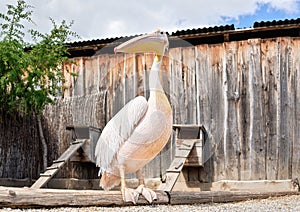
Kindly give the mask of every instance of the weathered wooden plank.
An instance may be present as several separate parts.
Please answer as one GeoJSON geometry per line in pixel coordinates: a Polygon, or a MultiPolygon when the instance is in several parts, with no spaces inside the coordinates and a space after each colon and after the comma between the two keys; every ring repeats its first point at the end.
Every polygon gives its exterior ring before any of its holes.
{"type": "Polygon", "coordinates": [[[194,148],[191,150],[190,154],[187,158],[185,165],[188,166],[203,166],[203,144],[202,146],[203,141],[202,138],[201,140],[197,142],[194,144],[194,148]]]}
{"type": "Polygon", "coordinates": [[[111,109],[109,105],[108,100],[109,88],[108,90],[110,75],[111,77],[111,73],[109,70],[109,63],[110,65],[109,55],[105,54],[101,54],[97,56],[96,66],[97,67],[93,66],[93,70],[90,71],[95,72],[97,72],[97,74],[95,73],[96,78],[95,76],[94,82],[96,87],[95,93],[96,92],[91,98],[93,98],[93,111],[91,111],[90,116],[93,115],[93,119],[91,123],[87,123],[90,124],[86,126],[93,126],[98,127],[101,129],[103,129],[105,125],[109,120],[111,116],[111,109]]]}
{"type": "Polygon", "coordinates": [[[295,73],[296,69],[293,65],[293,58],[291,50],[293,45],[292,42],[292,38],[288,37],[284,39],[287,41],[286,49],[287,47],[285,55],[286,53],[287,61],[286,59],[287,67],[286,79],[287,81],[287,101],[286,105],[287,109],[286,128],[287,129],[286,133],[286,137],[288,146],[288,155],[286,155],[288,162],[287,178],[292,178],[292,173],[293,167],[292,169],[293,157],[294,140],[295,136],[295,130],[294,126],[296,126],[295,119],[296,116],[295,111],[296,110],[295,103],[295,82],[296,78],[295,77],[295,73]]]}
{"type": "Polygon", "coordinates": [[[223,72],[225,71],[226,65],[225,67],[226,62],[224,44],[217,44],[209,47],[210,48],[209,52],[208,57],[210,57],[208,73],[208,79],[211,83],[207,89],[210,90],[208,99],[210,99],[208,113],[207,115],[210,116],[209,126],[208,137],[210,138],[208,142],[212,142],[212,148],[211,155],[205,156],[204,160],[206,160],[208,156],[212,156],[214,166],[213,170],[214,174],[214,181],[226,179],[225,160],[224,153],[225,149],[224,142],[224,119],[225,115],[224,108],[224,98],[223,91],[225,83],[223,77],[223,72]]]}
{"type": "Polygon", "coordinates": [[[76,96],[81,96],[85,95],[85,58],[79,58],[77,64],[77,69],[75,73],[79,74],[77,75],[79,76],[74,77],[74,90],[73,95],[76,96]]]}
{"type": "Polygon", "coordinates": [[[283,192],[296,191],[299,189],[293,185],[292,180],[259,180],[243,181],[226,180],[222,181],[214,182],[211,187],[212,189],[210,190],[215,191],[219,191],[223,190],[228,191],[238,191],[259,192],[283,192]]]}
{"type": "Polygon", "coordinates": [[[33,186],[32,188],[38,189],[40,188],[48,182],[51,178],[51,176],[44,176],[40,175],[39,179],[31,186],[33,186]]]}
{"type": "Polygon", "coordinates": [[[237,64],[239,83],[239,99],[237,103],[238,128],[239,133],[240,151],[240,176],[241,180],[249,180],[251,176],[250,171],[250,156],[249,151],[250,147],[249,134],[249,126],[250,108],[249,83],[249,62],[250,58],[249,56],[250,48],[247,41],[241,41],[239,43],[237,55],[238,55],[237,64]]]}
{"type": "MultiPolygon", "coordinates": [[[[167,169],[165,177],[165,182],[160,185],[158,189],[161,190],[168,191],[168,192],[172,190],[185,164],[185,162],[192,149],[194,145],[197,140],[193,139],[189,139],[182,141],[180,145],[177,144],[177,145],[174,158],[169,168],[167,169]]],[[[198,180],[198,175],[197,178],[198,180]]]]}
{"type": "Polygon", "coordinates": [[[79,140],[78,142],[71,145],[69,147],[57,160],[58,161],[65,161],[65,162],[72,157],[73,153],[74,155],[75,153],[85,142],[85,140],[79,140]]]}
{"type": "Polygon", "coordinates": [[[292,126],[291,131],[293,132],[292,141],[291,151],[292,161],[292,177],[293,179],[300,176],[300,138],[299,140],[300,134],[300,80],[300,68],[299,70],[300,64],[300,39],[298,38],[293,38],[291,44],[291,56],[292,64],[290,64],[290,65],[293,70],[293,75],[291,75],[290,84],[290,90],[293,90],[293,94],[291,96],[292,100],[291,105],[291,112],[289,118],[292,122],[292,126]]]}
{"type": "MultiPolygon", "coordinates": [[[[171,85],[172,79],[170,61],[169,52],[166,52],[164,57],[163,58],[161,66],[160,80],[161,80],[164,91],[167,96],[170,103],[172,106],[173,96],[174,94],[171,89],[171,85]]],[[[159,177],[162,177],[165,172],[170,165],[174,157],[174,150],[173,150],[175,146],[174,143],[173,137],[171,134],[169,141],[159,154],[160,160],[160,173],[159,177]]],[[[152,169],[156,169],[156,167],[152,167],[152,169]]]]}
{"type": "Polygon", "coordinates": [[[196,192],[203,191],[228,191],[251,192],[294,192],[298,191],[298,187],[294,186],[291,180],[259,180],[245,181],[225,180],[209,183],[202,183],[198,181],[194,181],[180,180],[178,179],[172,191],[192,191],[196,192]]]}
{"type": "Polygon", "coordinates": [[[112,63],[111,58],[114,56],[108,55],[107,56],[107,62],[108,60],[107,66],[104,66],[102,71],[103,73],[103,77],[105,78],[104,82],[108,82],[106,84],[105,105],[105,110],[106,124],[113,116],[113,94],[114,96],[113,85],[114,80],[113,78],[113,74],[111,70],[111,66],[114,66],[110,63],[112,63]]]}
{"type": "Polygon", "coordinates": [[[167,172],[172,172],[177,173],[179,174],[183,167],[186,159],[185,157],[175,157],[172,162],[170,166],[167,170],[167,172]]]}
{"type": "Polygon", "coordinates": [[[125,92],[124,97],[125,98],[124,100],[125,104],[137,96],[137,90],[136,69],[136,63],[135,59],[136,59],[135,55],[128,54],[125,54],[124,57],[124,70],[125,74],[124,85],[125,92]]]}
{"type": "Polygon", "coordinates": [[[171,103],[173,111],[173,123],[178,124],[184,124],[185,115],[184,110],[185,112],[184,105],[184,97],[182,67],[182,55],[181,48],[175,48],[169,50],[169,59],[171,79],[170,87],[171,99],[171,103]]]}
{"type": "Polygon", "coordinates": [[[290,129],[288,125],[288,118],[289,120],[288,112],[289,102],[288,95],[289,97],[288,88],[288,78],[290,50],[289,51],[290,42],[290,38],[282,38],[277,42],[280,42],[280,47],[279,51],[280,55],[280,85],[279,92],[280,90],[280,99],[278,103],[280,106],[280,119],[278,124],[279,128],[278,136],[279,142],[278,163],[279,161],[278,168],[278,179],[287,179],[289,175],[290,163],[291,150],[290,147],[290,138],[288,137],[290,129]]]}
{"type": "Polygon", "coordinates": [[[215,152],[216,143],[213,134],[215,134],[215,118],[212,119],[213,115],[211,112],[211,108],[210,104],[211,100],[212,92],[211,86],[213,82],[209,80],[211,74],[210,57],[207,55],[210,55],[210,49],[207,44],[203,45],[200,45],[196,47],[195,55],[196,59],[196,67],[197,101],[198,112],[197,116],[198,124],[202,124],[209,129],[207,133],[206,143],[203,142],[203,157],[202,159],[204,168],[201,169],[200,176],[201,180],[207,182],[211,182],[214,178],[214,171],[213,156],[215,152]]]}
{"type": "Polygon", "coordinates": [[[224,165],[224,158],[222,157],[224,150],[223,145],[224,117],[223,84],[223,67],[225,63],[224,52],[224,46],[220,44],[210,45],[197,46],[197,68],[198,66],[197,75],[197,86],[199,97],[199,110],[201,123],[207,128],[207,137],[203,149],[203,155],[204,169],[201,175],[208,181],[223,179],[225,174],[224,165]]]}
{"type": "MultiPolygon", "coordinates": [[[[271,192],[276,192],[295,191],[299,190],[297,186],[293,185],[292,180],[263,180],[243,181],[225,180],[214,182],[209,183],[205,183],[198,181],[189,181],[185,171],[189,167],[184,167],[178,178],[174,187],[172,191],[219,191],[223,190],[228,191],[248,191],[271,192]]],[[[102,190],[99,186],[99,179],[92,179],[58,178],[53,178],[47,183],[45,188],[57,189],[61,189],[102,190]]],[[[29,187],[33,183],[28,179],[14,179],[0,178],[0,185],[8,187],[21,187],[25,186],[29,187]]],[[[151,189],[156,190],[162,183],[160,178],[145,178],[145,186],[151,189]]],[[[138,179],[126,179],[126,185],[130,188],[134,188],[138,187],[138,179]]],[[[112,189],[115,190],[120,190],[120,185],[112,189]]]]}
{"type": "MultiPolygon", "coordinates": [[[[4,187],[0,187],[0,207],[26,208],[39,207],[55,207],[70,206],[74,207],[93,206],[117,206],[132,205],[132,203],[124,203],[122,199],[120,191],[109,191],[109,192],[97,190],[73,190],[51,189],[38,189],[20,188],[4,187]]],[[[168,204],[169,199],[166,193],[161,191],[157,191],[158,200],[154,202],[160,204],[168,204]]],[[[141,196],[136,204],[147,204],[147,201],[141,196]]]]}
{"type": "Polygon", "coordinates": [[[165,177],[165,182],[161,184],[158,188],[158,190],[166,191],[168,192],[172,191],[173,188],[180,174],[181,173],[173,172],[168,172],[165,177]]]}
{"type": "Polygon", "coordinates": [[[175,157],[181,158],[185,158],[188,157],[189,153],[190,154],[192,147],[191,148],[187,148],[177,147],[175,153],[175,157]]]}
{"type": "Polygon", "coordinates": [[[136,74],[136,79],[137,95],[141,95],[147,97],[145,92],[145,88],[146,76],[147,78],[146,73],[147,73],[145,67],[145,60],[144,55],[140,54],[136,54],[135,58],[136,74]]]}
{"type": "Polygon", "coordinates": [[[289,195],[296,195],[299,193],[294,191],[288,192],[251,192],[217,191],[203,191],[201,192],[173,192],[171,193],[171,197],[170,204],[174,205],[175,204],[193,204],[198,203],[196,204],[207,203],[217,203],[234,202],[252,199],[263,199],[271,197],[275,197],[289,195]]]}
{"type": "Polygon", "coordinates": [[[85,77],[85,85],[84,83],[85,89],[85,95],[88,95],[93,94],[97,92],[97,87],[96,87],[98,83],[97,84],[98,74],[97,68],[98,66],[98,57],[94,56],[95,57],[86,58],[84,63],[85,77]]]}
{"type": "Polygon", "coordinates": [[[196,77],[195,73],[196,69],[195,62],[195,47],[187,47],[189,48],[184,48],[182,51],[182,71],[184,82],[184,96],[185,118],[184,123],[187,124],[196,124],[197,122],[197,118],[196,89],[196,77]]]}
{"type": "MultiPolygon", "coordinates": [[[[34,189],[22,188],[0,187],[0,207],[21,208],[52,207],[60,207],[67,206],[76,207],[99,206],[118,206],[133,205],[130,203],[124,203],[121,197],[121,191],[108,191],[110,192],[91,190],[71,190],[49,189],[34,189]]],[[[296,195],[300,192],[293,191],[277,192],[263,192],[219,191],[210,191],[192,192],[172,191],[169,197],[165,192],[160,191],[156,191],[158,198],[153,204],[188,204],[232,202],[241,201],[251,199],[260,199],[288,195],[296,195]]],[[[147,204],[147,201],[141,196],[136,204],[141,205],[147,204]]]]}
{"type": "Polygon", "coordinates": [[[224,43],[224,46],[226,54],[226,65],[223,72],[224,90],[223,89],[224,101],[224,156],[226,179],[239,180],[241,179],[240,168],[240,143],[239,139],[238,114],[237,102],[239,99],[240,92],[239,87],[240,80],[237,68],[237,55],[238,42],[231,42],[229,43],[224,43]]]}
{"type": "Polygon", "coordinates": [[[248,41],[250,46],[249,59],[249,79],[248,83],[249,89],[250,109],[249,130],[249,138],[250,146],[249,152],[250,158],[250,167],[251,179],[265,179],[265,151],[264,128],[264,123],[262,111],[262,73],[260,64],[261,60],[260,39],[250,39],[248,41]]]}
{"type": "Polygon", "coordinates": [[[277,127],[277,107],[279,107],[277,103],[279,93],[277,88],[278,86],[278,81],[277,77],[279,69],[279,60],[278,44],[276,39],[269,40],[262,40],[261,45],[261,64],[263,79],[263,93],[264,99],[263,112],[265,123],[265,135],[266,143],[265,152],[266,158],[265,165],[266,163],[265,179],[277,179],[277,163],[278,157],[277,150],[278,152],[277,127]]]}
{"type": "Polygon", "coordinates": [[[113,116],[122,109],[125,104],[125,76],[124,59],[126,56],[121,54],[117,54],[113,59],[112,57],[112,62],[110,68],[111,73],[112,72],[113,77],[113,81],[112,92],[113,90],[112,96],[113,94],[112,100],[112,104],[113,116]]]}
{"type": "Polygon", "coordinates": [[[161,68],[160,66],[160,71],[159,75],[163,89],[170,102],[171,102],[173,97],[172,98],[173,93],[171,93],[171,88],[170,90],[171,84],[171,74],[170,61],[169,54],[170,53],[166,52],[164,57],[162,59],[161,68]]]}
{"type": "Polygon", "coordinates": [[[109,72],[109,66],[110,62],[109,57],[110,59],[109,55],[105,54],[100,54],[102,55],[98,55],[98,65],[97,70],[92,70],[98,72],[97,85],[99,91],[106,91],[109,84],[109,80],[108,76],[109,72]]]}
{"type": "Polygon", "coordinates": [[[53,163],[45,172],[40,174],[41,177],[31,186],[32,189],[36,189],[40,188],[48,182],[62,167],[76,152],[85,142],[85,140],[81,140],[77,143],[73,144],[55,161],[53,163]]]}
{"type": "Polygon", "coordinates": [[[75,74],[76,66],[76,62],[79,60],[74,59],[74,64],[72,63],[65,63],[63,67],[64,76],[64,80],[63,85],[64,86],[63,91],[63,97],[69,97],[73,95],[73,76],[70,74],[74,72],[75,74]]]}

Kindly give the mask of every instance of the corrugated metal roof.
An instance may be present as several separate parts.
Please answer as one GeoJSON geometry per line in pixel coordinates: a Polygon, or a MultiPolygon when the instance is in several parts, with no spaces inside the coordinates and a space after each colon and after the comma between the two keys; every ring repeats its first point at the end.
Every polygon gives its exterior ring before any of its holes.
{"type": "MultiPolygon", "coordinates": [[[[170,48],[175,47],[179,45],[175,40],[181,39],[185,40],[193,45],[202,44],[206,43],[209,44],[250,39],[253,38],[267,38],[283,36],[289,36],[296,37],[300,36],[300,18],[296,19],[292,19],[267,21],[256,22],[253,24],[253,28],[239,29],[235,29],[235,25],[229,25],[209,27],[199,28],[195,29],[179,30],[175,32],[168,33],[170,41],[170,48]]],[[[131,38],[138,35],[134,35],[134,36],[100,39],[81,41],[72,42],[67,44],[72,57],[81,56],[89,56],[93,55],[100,49],[104,47],[109,47],[105,50],[112,53],[114,46],[118,45],[120,42],[131,38]]]]}
{"type": "Polygon", "coordinates": [[[232,25],[218,26],[211,27],[207,27],[195,29],[190,29],[177,31],[172,33],[171,36],[182,36],[198,34],[204,34],[211,33],[222,32],[226,31],[235,30],[233,23],[232,25]]]}
{"type": "Polygon", "coordinates": [[[290,19],[280,20],[266,21],[256,22],[253,24],[253,28],[264,27],[280,26],[285,25],[291,25],[300,24],[300,18],[296,19],[290,19]]]}

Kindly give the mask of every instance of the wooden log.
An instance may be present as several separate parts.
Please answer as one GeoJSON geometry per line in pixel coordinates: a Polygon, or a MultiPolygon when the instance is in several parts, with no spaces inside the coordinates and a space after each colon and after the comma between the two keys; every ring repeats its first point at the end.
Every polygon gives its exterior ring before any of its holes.
{"type": "Polygon", "coordinates": [[[271,197],[277,197],[287,195],[295,195],[300,193],[298,192],[293,191],[287,192],[248,192],[228,191],[204,191],[200,192],[173,192],[169,195],[171,196],[170,200],[170,204],[175,205],[179,204],[212,203],[221,203],[232,202],[243,201],[251,199],[263,199],[271,197]]]}
{"type": "MultiPolygon", "coordinates": [[[[26,188],[4,187],[0,187],[0,207],[21,208],[62,207],[68,206],[69,207],[78,207],[101,206],[120,206],[133,205],[130,203],[124,203],[122,199],[120,191],[108,191],[110,192],[95,190],[74,190],[52,189],[34,189],[26,188]]],[[[173,204],[171,205],[179,204],[220,203],[242,201],[252,199],[259,199],[289,195],[299,195],[298,191],[269,192],[245,191],[211,191],[189,192],[175,191],[168,194],[162,191],[156,191],[158,198],[159,199],[153,203],[158,204],[173,204]]],[[[148,204],[146,200],[141,196],[138,201],[137,205],[141,205],[148,204]]]]}
{"type": "MultiPolygon", "coordinates": [[[[70,206],[74,207],[93,206],[116,206],[133,205],[130,203],[124,203],[122,199],[120,191],[113,191],[105,192],[107,191],[84,190],[71,190],[49,189],[38,189],[22,188],[4,187],[0,187],[0,207],[22,208],[43,207],[57,207],[70,206]]],[[[159,200],[155,201],[155,204],[167,204],[169,201],[168,195],[164,192],[160,191],[156,191],[159,200]]],[[[147,202],[141,195],[137,204],[147,204],[147,202]]]]}
{"type": "Polygon", "coordinates": [[[298,187],[293,184],[291,180],[266,180],[246,181],[224,180],[219,181],[210,183],[202,183],[198,181],[187,181],[181,174],[175,185],[172,191],[189,191],[189,192],[193,191],[197,192],[204,191],[223,191],[256,192],[283,192],[298,191],[298,187]]]}

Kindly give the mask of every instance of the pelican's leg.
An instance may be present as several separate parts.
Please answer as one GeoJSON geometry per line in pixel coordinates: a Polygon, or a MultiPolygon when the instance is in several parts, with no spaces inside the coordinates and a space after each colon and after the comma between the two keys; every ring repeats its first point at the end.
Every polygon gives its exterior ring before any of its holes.
{"type": "Polygon", "coordinates": [[[131,202],[135,204],[136,204],[137,200],[138,200],[139,194],[136,190],[132,189],[126,187],[125,176],[125,168],[124,166],[120,166],[119,171],[120,169],[121,185],[121,189],[122,197],[125,202],[131,202]]]}
{"type": "Polygon", "coordinates": [[[139,185],[137,189],[136,189],[138,193],[143,195],[149,203],[151,203],[155,200],[157,200],[157,195],[154,191],[150,189],[145,187],[144,178],[144,177],[141,170],[138,170],[136,173],[139,181],[139,185]]]}

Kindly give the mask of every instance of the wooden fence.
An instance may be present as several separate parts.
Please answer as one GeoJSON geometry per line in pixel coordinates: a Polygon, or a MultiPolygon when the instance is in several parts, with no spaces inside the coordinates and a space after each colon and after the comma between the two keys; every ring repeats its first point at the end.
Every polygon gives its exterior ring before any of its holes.
{"type": "MultiPolygon", "coordinates": [[[[195,46],[171,48],[164,58],[162,66],[162,82],[173,108],[174,124],[204,124],[208,134],[204,148],[204,168],[189,168],[184,169],[184,177],[191,181],[209,182],[221,180],[233,180],[288,179],[298,177],[300,170],[300,141],[299,137],[300,105],[300,72],[300,37],[280,37],[268,39],[254,39],[213,44],[204,44],[195,46]]],[[[56,105],[48,107],[44,112],[43,122],[48,145],[48,165],[68,148],[70,138],[66,130],[66,125],[82,125],[103,128],[105,124],[124,104],[137,95],[149,96],[148,75],[154,55],[148,54],[126,55],[121,54],[115,55],[104,53],[100,51],[96,56],[75,58],[77,65],[66,65],[65,75],[66,80],[62,98],[58,100],[56,105]],[[67,71],[78,72],[78,77],[72,78],[67,71]]],[[[0,178],[38,178],[41,162],[41,151],[35,119],[16,114],[13,116],[1,116],[0,135],[0,178]]],[[[166,147],[146,168],[146,177],[159,177],[164,174],[174,155],[174,137],[166,147]]],[[[97,169],[94,164],[70,164],[59,173],[58,177],[90,178],[97,178],[97,169]]]]}
{"type": "MultiPolygon", "coordinates": [[[[204,148],[204,156],[205,164],[203,168],[190,170],[196,180],[207,182],[222,180],[236,180],[287,179],[299,176],[300,170],[300,124],[300,38],[281,37],[272,39],[253,39],[215,44],[205,44],[196,46],[180,48],[171,48],[163,59],[162,68],[162,79],[163,85],[172,105],[175,124],[200,124],[205,125],[208,135],[204,148]]],[[[59,142],[59,154],[67,147],[65,128],[68,124],[92,126],[103,128],[105,124],[124,104],[137,95],[149,95],[147,78],[153,59],[153,55],[149,54],[125,55],[121,54],[113,55],[100,53],[91,57],[75,58],[77,65],[66,65],[66,88],[63,93],[64,98],[55,106],[50,107],[44,112],[46,124],[56,136],[59,142]],[[78,77],[72,78],[67,71],[73,71],[78,73],[78,77]]],[[[156,177],[164,173],[172,158],[174,147],[171,141],[164,151],[146,167],[146,175],[156,177]]]]}

